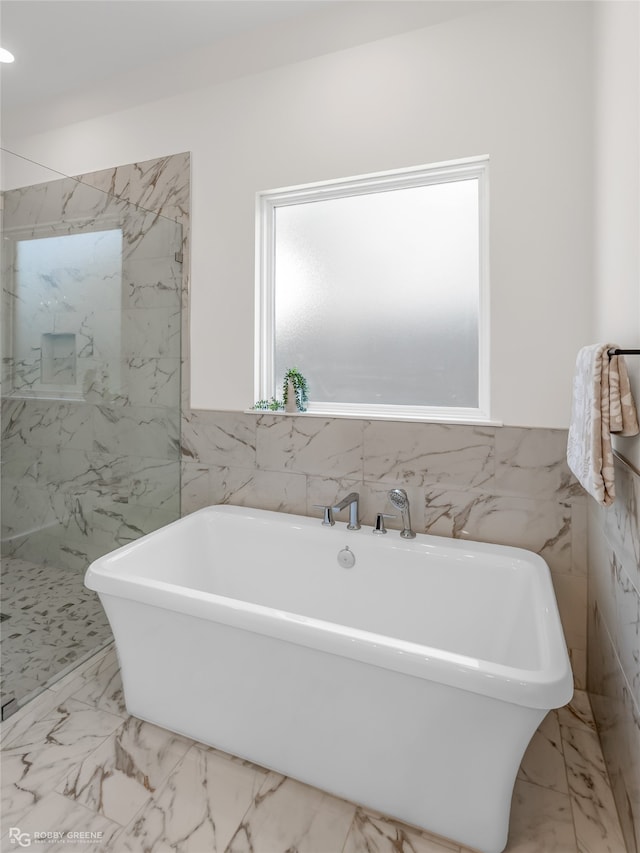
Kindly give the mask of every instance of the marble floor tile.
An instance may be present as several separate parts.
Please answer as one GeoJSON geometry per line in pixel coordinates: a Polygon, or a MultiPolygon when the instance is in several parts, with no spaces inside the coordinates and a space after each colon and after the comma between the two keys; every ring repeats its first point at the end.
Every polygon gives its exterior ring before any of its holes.
{"type": "Polygon", "coordinates": [[[523,758],[517,778],[529,782],[567,794],[568,790],[560,727],[555,711],[551,711],[547,716],[532,738],[523,758]]]}
{"type": "MultiPolygon", "coordinates": [[[[403,823],[126,715],[115,650],[109,647],[26,705],[3,725],[1,851],[19,849],[8,835],[10,827],[33,836],[37,832],[94,832],[100,836],[90,845],[57,836],[37,847],[45,853],[92,850],[96,853],[315,853],[471,853],[457,843],[403,823]]],[[[624,853],[623,841],[586,693],[577,691],[570,705],[547,715],[525,754],[514,790],[507,853],[624,853]]]]}
{"type": "Polygon", "coordinates": [[[570,799],[568,795],[521,780],[517,780],[514,790],[507,849],[508,853],[579,853],[574,831],[570,799]]]}
{"type": "Polygon", "coordinates": [[[581,728],[571,728],[562,726],[562,734],[570,793],[579,853],[626,853],[626,848],[618,820],[597,733],[581,728]]]}
{"type": "Polygon", "coordinates": [[[44,853],[79,853],[84,850],[96,853],[110,849],[118,849],[111,847],[121,827],[117,824],[91,812],[58,793],[52,792],[45,796],[30,810],[15,821],[14,829],[20,834],[22,844],[15,844],[9,835],[10,827],[3,821],[4,827],[2,835],[2,851],[19,850],[23,846],[28,846],[44,853]]]}
{"type": "Polygon", "coordinates": [[[571,701],[565,706],[557,711],[558,719],[561,725],[572,727],[585,728],[595,732],[596,726],[590,703],[589,697],[587,692],[583,690],[575,690],[571,701]]]}
{"type": "Polygon", "coordinates": [[[183,853],[223,853],[268,776],[267,771],[248,764],[235,762],[215,750],[195,746],[190,749],[177,767],[128,828],[119,835],[117,842],[118,851],[157,853],[167,850],[179,850],[183,853]]]}
{"type": "MultiPolygon", "coordinates": [[[[30,729],[36,722],[50,719],[52,715],[65,707],[66,700],[72,697],[76,702],[76,707],[86,710],[84,706],[92,702],[82,702],[77,704],[80,695],[79,686],[84,683],[82,672],[89,669],[100,668],[101,663],[110,659],[109,655],[105,656],[101,653],[89,660],[26,703],[15,713],[0,724],[0,740],[4,748],[10,746],[26,736],[30,729]]],[[[101,709],[111,713],[118,713],[115,707],[102,707],[101,709]]],[[[89,682],[95,690],[98,686],[93,680],[89,682]]],[[[120,681],[118,670],[117,677],[120,681]]]]}
{"type": "Polygon", "coordinates": [[[270,773],[248,812],[243,819],[226,849],[226,853],[270,853],[292,851],[299,853],[319,853],[323,851],[341,851],[355,814],[355,806],[311,787],[274,773],[270,773]]]}
{"type": "Polygon", "coordinates": [[[453,842],[432,836],[416,829],[380,816],[361,808],[357,808],[353,822],[345,843],[342,853],[459,853],[460,847],[453,842]]]}
{"type": "Polygon", "coordinates": [[[130,716],[102,745],[74,767],[56,787],[57,791],[92,810],[124,826],[128,824],[164,781],[193,744],[190,740],[130,716]]]}
{"type": "Polygon", "coordinates": [[[113,733],[122,723],[121,718],[101,711],[97,711],[71,698],[64,703],[49,709],[42,718],[35,721],[25,730],[19,733],[3,748],[0,758],[2,774],[2,810],[3,824],[19,819],[33,808],[46,794],[50,793],[64,776],[81,763],[113,733]]]}
{"type": "MultiPolygon", "coordinates": [[[[104,655],[84,669],[74,682],[70,683],[66,689],[73,691],[75,698],[94,708],[122,716],[127,717],[120,671],[115,649],[113,645],[104,655]]],[[[56,688],[55,684],[52,689],[56,688]]]]}

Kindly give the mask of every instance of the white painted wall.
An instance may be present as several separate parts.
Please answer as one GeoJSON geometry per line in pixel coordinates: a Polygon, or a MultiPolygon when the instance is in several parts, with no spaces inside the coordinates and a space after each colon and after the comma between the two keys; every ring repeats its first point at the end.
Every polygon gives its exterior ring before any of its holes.
{"type": "MultiPolygon", "coordinates": [[[[640,348],[640,5],[636,2],[597,3],[595,22],[596,43],[595,66],[596,101],[595,196],[594,213],[595,231],[594,339],[618,343],[624,348],[640,348]]],[[[640,471],[640,437],[614,439],[616,448],[640,471]]],[[[626,360],[636,403],[640,408],[640,356],[628,356],[626,360]]]]}
{"type": "Polygon", "coordinates": [[[484,154],[491,156],[491,317],[493,417],[513,425],[567,427],[573,366],[577,348],[592,341],[592,171],[593,165],[592,6],[589,2],[512,3],[442,23],[159,100],[160,92],[150,91],[148,104],[22,138],[5,138],[8,147],[71,175],[186,150],[193,152],[193,230],[191,328],[192,405],[197,408],[242,409],[253,403],[254,197],[259,190],[484,154]]]}

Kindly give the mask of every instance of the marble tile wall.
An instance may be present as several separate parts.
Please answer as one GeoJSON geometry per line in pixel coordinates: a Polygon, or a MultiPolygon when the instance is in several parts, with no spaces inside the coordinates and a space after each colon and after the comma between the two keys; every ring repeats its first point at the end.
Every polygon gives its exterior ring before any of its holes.
{"type": "Polygon", "coordinates": [[[38,332],[75,333],[78,341],[76,387],[46,389],[41,382],[39,341],[30,339],[28,328],[15,335],[23,293],[18,293],[14,255],[3,255],[3,333],[2,467],[3,553],[63,568],[84,569],[90,560],[179,516],[179,449],[183,326],[181,306],[187,291],[188,266],[174,257],[188,245],[190,155],[182,154],[3,193],[4,234],[22,240],[120,227],[122,254],[115,269],[97,268],[90,280],[85,276],[86,264],[76,271],[73,260],[62,259],[50,275],[38,273],[38,332]]]}
{"type": "MultiPolygon", "coordinates": [[[[313,504],[329,504],[353,489],[360,493],[363,524],[373,525],[377,511],[393,512],[386,495],[390,488],[401,485],[409,493],[413,525],[416,531],[524,547],[542,555],[550,566],[577,686],[584,689],[586,674],[586,502],[565,463],[566,431],[560,430],[414,423],[248,413],[186,411],[182,423],[182,508],[183,514],[213,503],[228,503],[314,516],[320,514],[313,504]]],[[[390,529],[399,528],[398,520],[388,519],[390,529]]]]}
{"type": "Polygon", "coordinates": [[[616,500],[612,506],[604,509],[589,500],[588,621],[588,688],[625,840],[630,853],[640,852],[640,474],[618,456],[615,461],[616,500]]]}

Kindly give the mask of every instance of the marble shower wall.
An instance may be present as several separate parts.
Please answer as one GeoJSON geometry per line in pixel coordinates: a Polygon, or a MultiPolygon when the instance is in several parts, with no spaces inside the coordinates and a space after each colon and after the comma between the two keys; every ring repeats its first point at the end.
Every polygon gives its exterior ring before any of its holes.
{"type": "Polygon", "coordinates": [[[84,569],[89,561],[178,517],[180,510],[180,445],[182,302],[186,299],[188,266],[175,258],[188,242],[189,180],[188,153],[29,187],[4,193],[4,235],[19,240],[103,232],[113,239],[114,229],[121,229],[121,257],[90,268],[85,259],[59,257],[49,273],[31,265],[28,286],[38,291],[36,302],[24,315],[33,315],[33,330],[16,328],[26,284],[15,277],[16,255],[3,255],[3,316],[13,327],[3,329],[2,469],[3,553],[60,567],[84,569]],[[53,365],[61,370],[47,388],[42,367],[45,342],[52,346],[53,365]],[[75,359],[71,373],[66,346],[71,335],[75,336],[75,359]]]}
{"type": "MultiPolygon", "coordinates": [[[[314,516],[320,514],[313,504],[329,504],[353,489],[360,492],[362,523],[373,526],[377,511],[393,512],[385,496],[393,486],[404,486],[410,498],[413,526],[419,532],[520,546],[541,554],[550,565],[577,686],[586,686],[586,505],[584,495],[565,465],[566,431],[557,430],[414,423],[246,413],[185,411],[182,426],[182,514],[213,503],[229,503],[314,516]]],[[[389,518],[388,528],[398,528],[398,521],[389,518]]]]}
{"type": "Polygon", "coordinates": [[[616,456],[615,465],[616,500],[610,508],[601,508],[593,501],[589,500],[589,590],[588,613],[588,688],[617,807],[629,853],[640,852],[640,474],[616,456]]]}

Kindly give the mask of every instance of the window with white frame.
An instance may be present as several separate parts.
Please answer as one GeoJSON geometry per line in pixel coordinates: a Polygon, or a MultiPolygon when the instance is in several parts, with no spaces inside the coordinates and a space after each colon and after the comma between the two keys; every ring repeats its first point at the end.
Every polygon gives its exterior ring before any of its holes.
{"type": "Polygon", "coordinates": [[[488,200],[488,161],[487,157],[258,193],[256,398],[280,397],[285,371],[295,367],[306,377],[309,389],[309,411],[334,415],[463,420],[487,420],[489,416],[488,389],[488,200]]]}

